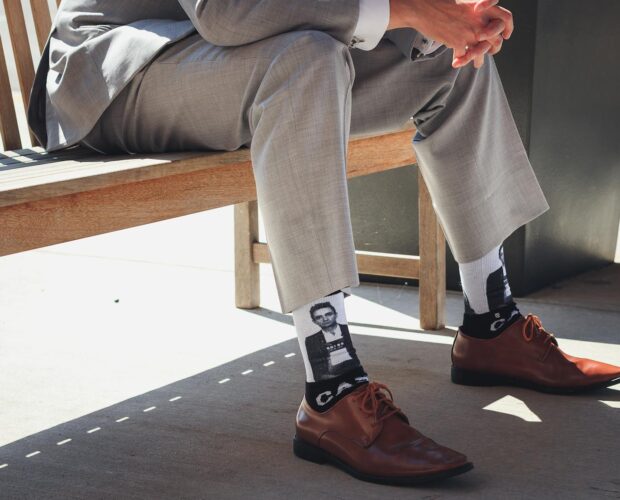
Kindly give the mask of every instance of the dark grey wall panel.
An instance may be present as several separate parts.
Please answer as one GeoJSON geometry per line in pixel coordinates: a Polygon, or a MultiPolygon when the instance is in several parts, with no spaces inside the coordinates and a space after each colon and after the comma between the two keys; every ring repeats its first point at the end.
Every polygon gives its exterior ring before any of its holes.
{"type": "Polygon", "coordinates": [[[538,12],[530,143],[530,157],[551,207],[550,211],[529,225],[526,232],[525,251],[527,290],[533,290],[564,277],[613,261],[616,246],[620,204],[620,67],[619,63],[620,35],[618,24],[620,17],[620,3],[616,0],[597,0],[595,4],[573,0],[540,0],[538,12]]]}
{"type": "Polygon", "coordinates": [[[416,254],[418,245],[418,215],[417,204],[418,200],[417,167],[411,166],[385,172],[366,177],[361,177],[349,180],[350,201],[356,249],[361,250],[416,254]]]}
{"type": "Polygon", "coordinates": [[[515,29],[510,39],[504,42],[502,51],[494,57],[516,124],[526,149],[529,147],[530,119],[532,102],[533,76],[537,11],[537,5],[536,1],[511,0],[502,1],[502,5],[513,13],[515,29]]]}

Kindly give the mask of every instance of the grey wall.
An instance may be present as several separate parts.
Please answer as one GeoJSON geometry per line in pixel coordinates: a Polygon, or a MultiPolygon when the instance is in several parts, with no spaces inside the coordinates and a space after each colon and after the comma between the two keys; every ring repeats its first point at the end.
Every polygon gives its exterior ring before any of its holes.
{"type": "Polygon", "coordinates": [[[551,206],[550,211],[528,226],[525,243],[527,290],[532,290],[562,278],[614,260],[620,214],[620,34],[618,27],[620,4],[617,0],[598,0],[594,3],[575,0],[545,0],[538,2],[536,44],[529,155],[551,206]]]}

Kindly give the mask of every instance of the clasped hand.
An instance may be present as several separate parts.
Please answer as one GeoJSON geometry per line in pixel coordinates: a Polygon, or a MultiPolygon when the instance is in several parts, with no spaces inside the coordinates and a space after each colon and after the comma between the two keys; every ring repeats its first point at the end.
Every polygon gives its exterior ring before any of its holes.
{"type": "Polygon", "coordinates": [[[514,26],[511,12],[497,5],[500,0],[390,0],[390,22],[387,29],[406,27],[412,28],[454,50],[452,66],[456,68],[464,66],[472,62],[477,69],[483,65],[485,54],[496,54],[501,50],[503,41],[511,36],[514,26]]]}

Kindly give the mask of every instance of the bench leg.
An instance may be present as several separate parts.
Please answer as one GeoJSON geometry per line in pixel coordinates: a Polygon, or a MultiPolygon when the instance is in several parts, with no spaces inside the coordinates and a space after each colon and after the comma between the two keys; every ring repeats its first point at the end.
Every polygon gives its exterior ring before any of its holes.
{"type": "Polygon", "coordinates": [[[246,309],[258,308],[260,304],[260,283],[259,264],[254,262],[252,249],[252,245],[258,241],[258,208],[256,200],[235,205],[234,210],[235,242],[235,295],[236,307],[246,309]]]}
{"type": "Polygon", "coordinates": [[[420,257],[420,277],[419,281],[420,299],[420,318],[421,328],[425,330],[437,330],[445,327],[445,306],[446,288],[445,275],[446,271],[445,238],[432,205],[431,197],[424,180],[418,169],[419,191],[419,235],[420,257]]]}

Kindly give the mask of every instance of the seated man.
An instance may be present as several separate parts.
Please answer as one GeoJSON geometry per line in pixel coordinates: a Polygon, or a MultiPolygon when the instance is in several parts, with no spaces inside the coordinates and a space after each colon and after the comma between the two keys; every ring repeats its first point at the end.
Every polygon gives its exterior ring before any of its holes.
{"type": "Polygon", "coordinates": [[[548,208],[514,124],[492,57],[512,31],[512,15],[493,0],[464,3],[452,0],[63,0],[37,75],[29,113],[29,125],[49,151],[80,144],[105,153],[152,153],[188,150],[231,150],[250,145],[260,210],[263,216],[283,313],[292,311],[306,370],[305,396],[298,412],[294,451],[298,456],[319,463],[329,462],[362,479],[383,483],[412,484],[461,474],[473,466],[463,454],[439,445],[412,428],[384,385],[369,381],[348,334],[344,297],[358,281],[348,202],[345,162],[349,134],[372,134],[400,129],[412,116],[418,131],[413,144],[446,236],[460,267],[467,308],[453,348],[452,381],[465,384],[517,384],[551,392],[568,392],[609,385],[619,380],[620,368],[565,355],[535,316],[523,317],[511,297],[502,251],[503,239],[548,208]]]}

